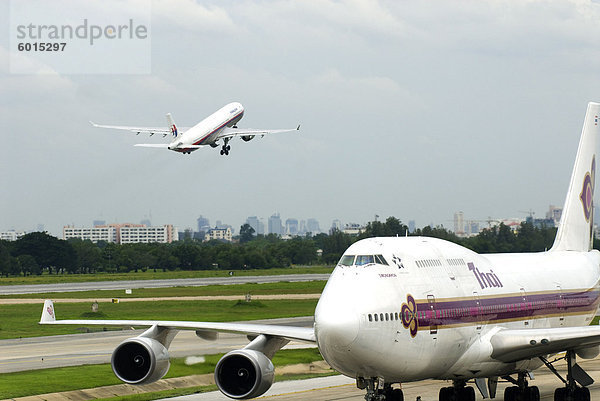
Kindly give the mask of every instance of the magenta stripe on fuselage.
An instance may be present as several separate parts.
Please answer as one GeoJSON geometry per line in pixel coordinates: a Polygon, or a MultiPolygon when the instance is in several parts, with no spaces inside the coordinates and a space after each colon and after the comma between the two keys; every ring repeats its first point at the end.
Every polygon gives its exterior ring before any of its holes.
{"type": "Polygon", "coordinates": [[[596,290],[565,293],[558,292],[528,295],[524,294],[505,297],[476,299],[475,297],[469,300],[445,301],[431,303],[426,300],[417,301],[417,309],[416,314],[419,327],[444,326],[462,324],[490,323],[495,321],[518,320],[554,315],[591,312],[596,309],[600,300],[600,292],[596,290]]]}

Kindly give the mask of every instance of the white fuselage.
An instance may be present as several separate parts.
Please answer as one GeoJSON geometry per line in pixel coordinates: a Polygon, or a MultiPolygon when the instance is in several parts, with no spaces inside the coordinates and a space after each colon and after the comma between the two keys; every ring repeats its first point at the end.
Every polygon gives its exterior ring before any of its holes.
{"type": "Polygon", "coordinates": [[[170,145],[172,149],[178,152],[191,152],[198,148],[185,148],[185,145],[208,145],[215,146],[220,134],[224,128],[234,126],[243,117],[244,111],[243,105],[237,102],[233,102],[226,105],[177,137],[172,141],[170,145]]]}
{"type": "Polygon", "coordinates": [[[427,378],[448,379],[498,376],[539,367],[541,363],[536,359],[513,363],[504,363],[491,358],[492,350],[489,338],[501,328],[542,328],[589,325],[596,312],[599,301],[600,253],[596,251],[584,252],[559,251],[525,254],[496,254],[480,255],[456,244],[433,238],[407,237],[403,238],[371,238],[354,243],[343,255],[382,255],[387,264],[375,263],[365,265],[337,266],[329,279],[315,311],[315,332],[320,351],[331,366],[349,377],[379,377],[390,383],[422,380],[427,378]]]}

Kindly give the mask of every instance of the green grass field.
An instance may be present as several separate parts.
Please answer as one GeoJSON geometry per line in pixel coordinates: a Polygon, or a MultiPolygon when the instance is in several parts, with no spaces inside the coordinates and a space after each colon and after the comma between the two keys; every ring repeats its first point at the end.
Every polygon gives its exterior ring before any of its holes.
{"type": "Polygon", "coordinates": [[[89,291],[73,292],[44,293],[28,294],[6,295],[0,296],[0,299],[31,298],[42,299],[71,298],[118,298],[122,299],[129,298],[163,297],[197,296],[238,295],[244,295],[248,293],[252,295],[279,294],[320,294],[325,286],[326,281],[312,281],[299,283],[285,282],[259,284],[217,285],[194,287],[177,287],[163,288],[133,289],[131,295],[127,295],[123,290],[89,291]]]}
{"type": "MultiPolygon", "coordinates": [[[[232,301],[176,301],[113,303],[99,303],[99,310],[97,314],[92,313],[90,305],[86,303],[62,303],[55,305],[57,319],[91,319],[95,317],[102,319],[180,320],[221,322],[226,321],[239,321],[289,317],[312,316],[317,302],[316,298],[307,300],[293,300],[253,301],[249,303],[232,301]]],[[[38,325],[42,309],[42,304],[0,305],[0,339],[68,334],[86,332],[88,328],[76,326],[58,326],[38,325]]],[[[103,331],[103,326],[89,326],[94,331],[103,331]]]]}
{"type": "MultiPolygon", "coordinates": [[[[46,274],[39,276],[0,277],[0,285],[46,284],[72,282],[109,281],[132,280],[170,279],[193,278],[220,277],[230,276],[228,270],[170,271],[164,272],[151,270],[146,272],[112,273],[84,274],[70,274],[50,275],[46,274]]],[[[295,267],[270,269],[237,270],[233,271],[236,276],[257,276],[291,274],[328,274],[332,272],[333,266],[314,266],[309,267],[301,266],[295,267]]]]}
{"type": "MultiPolygon", "coordinates": [[[[99,365],[88,365],[10,373],[0,375],[0,399],[4,399],[56,392],[66,391],[110,385],[121,384],[112,371],[109,363],[99,365]]],[[[223,354],[205,356],[205,362],[189,366],[184,363],[185,358],[176,358],[171,360],[171,366],[165,378],[178,377],[200,374],[213,374],[216,364],[223,354]]],[[[276,367],[293,364],[306,363],[322,360],[321,356],[316,348],[294,350],[280,350],[272,360],[276,367]]],[[[198,389],[188,390],[190,392],[198,391],[198,389]]],[[[215,389],[212,385],[208,390],[215,389]]],[[[154,399],[151,397],[143,399],[154,399]]]]}

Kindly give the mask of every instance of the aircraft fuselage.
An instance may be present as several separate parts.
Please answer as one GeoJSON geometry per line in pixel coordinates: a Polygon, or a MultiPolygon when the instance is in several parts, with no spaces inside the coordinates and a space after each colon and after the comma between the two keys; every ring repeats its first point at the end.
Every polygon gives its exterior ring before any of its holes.
{"type": "Polygon", "coordinates": [[[320,349],[327,362],[337,370],[350,377],[381,377],[387,382],[404,382],[428,379],[454,379],[497,376],[538,368],[542,363],[535,359],[506,364],[493,358],[489,338],[502,328],[546,328],[588,325],[594,316],[600,300],[600,253],[594,250],[587,253],[560,251],[526,254],[495,254],[481,255],[458,245],[439,239],[419,237],[400,238],[373,238],[360,241],[351,246],[343,255],[362,256],[381,255],[387,264],[373,263],[346,266],[338,264],[325,288],[315,311],[315,332],[320,349]]]}

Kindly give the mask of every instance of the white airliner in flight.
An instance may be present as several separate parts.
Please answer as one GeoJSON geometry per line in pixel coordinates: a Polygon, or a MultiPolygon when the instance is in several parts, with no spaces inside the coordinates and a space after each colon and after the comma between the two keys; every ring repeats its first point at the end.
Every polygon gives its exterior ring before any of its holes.
{"type": "Polygon", "coordinates": [[[340,373],[355,379],[358,387],[366,390],[366,401],[403,400],[403,393],[397,384],[434,378],[453,382],[451,386],[440,388],[439,401],[475,401],[474,385],[484,397],[495,398],[498,380],[512,382],[503,394],[506,401],[540,401],[539,388],[530,384],[533,370],[545,365],[563,381],[553,394],[556,401],[589,401],[589,385],[594,381],[576,362],[576,358],[593,358],[600,353],[600,326],[589,326],[600,304],[600,252],[592,250],[593,196],[595,185],[595,157],[599,133],[600,103],[589,103],[563,213],[553,247],[547,252],[518,254],[480,254],[441,239],[418,237],[364,239],[353,244],[346,251],[331,275],[316,308],[314,329],[251,324],[141,320],[56,320],[51,300],[45,302],[40,324],[150,326],[147,332],[118,344],[112,356],[112,366],[116,375],[126,383],[136,384],[152,382],[164,376],[169,368],[168,346],[178,330],[194,329],[200,338],[215,340],[218,332],[244,333],[253,339],[245,348],[226,353],[216,366],[215,379],[220,390],[231,399],[255,398],[267,391],[273,382],[274,370],[271,360],[276,351],[292,340],[316,342],[325,360],[340,373]],[[567,360],[568,374],[563,378],[554,367],[559,360],[567,360]],[[553,356],[565,351],[564,359],[553,356]]]}
{"type": "Polygon", "coordinates": [[[101,125],[90,122],[94,127],[127,130],[138,134],[143,133],[151,135],[160,134],[164,137],[170,134],[172,138],[170,143],[135,144],[135,146],[143,147],[164,148],[185,154],[189,154],[193,151],[204,146],[217,147],[222,140],[220,155],[228,155],[231,148],[229,141],[237,135],[247,142],[251,140],[258,135],[263,136],[267,134],[289,132],[299,130],[299,125],[294,129],[265,130],[261,129],[238,129],[237,124],[244,115],[244,107],[238,101],[226,105],[192,127],[177,127],[170,113],[166,114],[168,127],[145,127],[101,125]]]}

